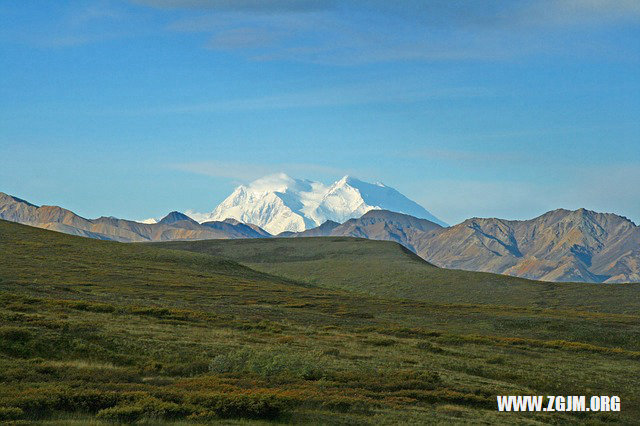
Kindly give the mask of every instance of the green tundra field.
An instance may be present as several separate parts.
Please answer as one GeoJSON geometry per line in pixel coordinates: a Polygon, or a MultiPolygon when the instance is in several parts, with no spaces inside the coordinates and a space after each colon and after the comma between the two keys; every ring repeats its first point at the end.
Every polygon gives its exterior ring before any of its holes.
{"type": "Polygon", "coordinates": [[[544,283],[497,275],[435,268],[395,243],[344,238],[225,240],[147,244],[130,244],[84,239],[0,220],[0,421],[16,424],[208,423],[243,424],[290,423],[337,424],[568,424],[637,423],[640,415],[640,284],[620,285],[544,283]],[[621,411],[604,413],[498,413],[496,395],[618,395],[621,399],[621,411]]]}

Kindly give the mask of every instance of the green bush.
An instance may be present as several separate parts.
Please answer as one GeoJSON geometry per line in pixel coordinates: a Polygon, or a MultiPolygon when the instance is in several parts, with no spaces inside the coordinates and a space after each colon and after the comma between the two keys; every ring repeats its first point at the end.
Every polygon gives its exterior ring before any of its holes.
{"type": "Polygon", "coordinates": [[[246,348],[219,355],[213,358],[209,365],[209,371],[215,373],[251,373],[265,378],[278,377],[289,377],[307,380],[318,380],[326,375],[320,358],[312,354],[306,355],[288,352],[283,347],[281,350],[255,351],[246,348]]]}
{"type": "Polygon", "coordinates": [[[15,327],[7,326],[5,327],[0,327],[0,340],[6,344],[13,344],[11,343],[23,344],[31,340],[33,336],[32,332],[26,328],[20,327],[15,327]]]}
{"type": "Polygon", "coordinates": [[[397,370],[392,372],[382,373],[371,371],[363,370],[358,372],[350,371],[335,372],[329,375],[329,379],[336,382],[346,384],[353,388],[360,388],[376,392],[384,392],[414,389],[429,390],[435,389],[441,386],[442,380],[439,374],[434,371],[397,370]]]}
{"type": "Polygon", "coordinates": [[[428,341],[419,341],[416,345],[417,349],[425,350],[434,353],[442,353],[446,352],[444,349],[428,341]]]}
{"type": "Polygon", "coordinates": [[[129,395],[111,391],[84,390],[82,391],[73,391],[62,394],[59,398],[55,408],[62,411],[72,412],[76,411],[96,413],[100,410],[112,407],[126,399],[129,395]]]}
{"type": "Polygon", "coordinates": [[[100,313],[110,313],[115,311],[115,307],[111,305],[102,303],[86,302],[71,302],[71,307],[77,310],[93,312],[100,313]]]}
{"type": "Polygon", "coordinates": [[[366,340],[365,343],[375,346],[391,346],[397,344],[396,340],[387,338],[371,337],[366,340]]]}
{"type": "Polygon", "coordinates": [[[134,307],[130,310],[134,314],[141,315],[150,316],[158,318],[166,318],[171,316],[171,310],[167,308],[155,307],[134,307]]]}
{"type": "Polygon", "coordinates": [[[218,394],[200,394],[192,395],[189,399],[189,403],[203,407],[207,410],[193,417],[204,420],[213,415],[214,417],[226,418],[274,419],[280,416],[286,407],[286,403],[284,400],[271,395],[229,394],[220,393],[218,394]]]}
{"type": "Polygon", "coordinates": [[[146,396],[134,402],[103,409],[98,412],[96,417],[103,420],[127,423],[131,423],[144,418],[153,419],[161,419],[168,420],[180,418],[193,413],[192,409],[173,402],[167,402],[150,396],[146,396]]]}
{"type": "Polygon", "coordinates": [[[110,408],[104,409],[98,412],[96,416],[99,419],[109,421],[124,423],[132,423],[136,421],[142,417],[144,413],[143,408],[138,406],[117,406],[110,408]]]}
{"type": "Polygon", "coordinates": [[[0,421],[13,420],[14,420],[18,419],[24,415],[24,411],[21,409],[17,407],[0,407],[0,421]]]}
{"type": "Polygon", "coordinates": [[[48,415],[55,411],[95,413],[101,410],[113,407],[119,404],[124,404],[144,398],[146,394],[142,392],[127,392],[105,391],[89,389],[71,389],[59,387],[50,387],[46,388],[34,388],[23,391],[16,395],[2,399],[2,404],[18,407],[31,416],[39,417],[48,415]]]}
{"type": "Polygon", "coordinates": [[[323,355],[333,356],[336,357],[340,356],[340,350],[336,348],[331,348],[323,351],[323,355]]]}
{"type": "Polygon", "coordinates": [[[171,364],[166,366],[162,366],[161,370],[165,373],[171,376],[177,376],[188,377],[200,374],[205,373],[210,370],[210,362],[204,360],[198,359],[194,359],[196,360],[186,361],[175,364],[171,364]]]}

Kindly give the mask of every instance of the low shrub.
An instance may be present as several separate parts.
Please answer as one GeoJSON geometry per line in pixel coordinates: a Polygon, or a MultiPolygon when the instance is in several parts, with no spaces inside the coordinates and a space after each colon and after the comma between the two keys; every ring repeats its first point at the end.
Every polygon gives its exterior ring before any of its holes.
{"type": "Polygon", "coordinates": [[[170,420],[184,417],[193,413],[193,408],[162,400],[150,396],[146,396],[136,401],[100,410],[95,417],[103,420],[127,423],[131,423],[143,419],[157,419],[170,420]]]}
{"type": "Polygon", "coordinates": [[[15,357],[25,358],[33,353],[35,341],[33,333],[28,328],[7,326],[5,327],[0,327],[0,353],[4,353],[10,356],[15,357]]]}
{"type": "Polygon", "coordinates": [[[506,363],[507,361],[508,360],[504,357],[502,356],[493,356],[489,358],[485,361],[489,364],[496,364],[501,365],[506,363]]]}
{"type": "Polygon", "coordinates": [[[55,409],[63,411],[72,412],[77,411],[94,413],[104,409],[112,407],[124,400],[130,399],[133,396],[111,391],[83,390],[81,391],[71,391],[61,394],[58,399],[55,409]]]}
{"type": "Polygon", "coordinates": [[[419,341],[416,345],[417,348],[423,350],[434,353],[442,353],[446,352],[443,348],[432,343],[428,341],[419,341]]]}
{"type": "Polygon", "coordinates": [[[33,336],[31,331],[26,328],[20,327],[15,327],[8,326],[4,327],[0,327],[0,339],[5,342],[20,343],[24,343],[30,340],[33,336]]]}
{"type": "Polygon", "coordinates": [[[435,331],[418,328],[401,327],[397,328],[394,328],[377,330],[381,333],[398,337],[412,338],[427,337],[439,337],[443,333],[435,331]]]}
{"type": "Polygon", "coordinates": [[[131,307],[131,313],[138,315],[150,316],[158,318],[166,318],[171,316],[171,310],[167,308],[153,307],[131,307]]]}
{"type": "Polygon", "coordinates": [[[365,343],[375,346],[391,346],[397,344],[396,340],[387,338],[373,337],[372,337],[365,340],[365,343]]]}
{"type": "Polygon", "coordinates": [[[116,406],[99,411],[96,416],[98,419],[115,422],[124,423],[132,423],[138,420],[143,416],[144,412],[142,407],[136,406],[116,406]]]}
{"type": "Polygon", "coordinates": [[[88,302],[80,301],[82,302],[70,302],[71,308],[77,310],[93,312],[100,313],[108,313],[115,312],[116,308],[112,305],[102,303],[88,302]]]}
{"type": "Polygon", "coordinates": [[[300,354],[288,352],[284,347],[279,350],[257,351],[246,348],[219,355],[213,358],[209,364],[209,371],[216,374],[231,373],[248,373],[267,378],[277,377],[292,378],[307,380],[318,380],[326,375],[322,360],[317,354],[300,354]]]}
{"type": "Polygon", "coordinates": [[[207,410],[192,417],[204,420],[211,416],[225,418],[276,419],[282,414],[286,407],[286,400],[271,395],[233,394],[217,393],[219,394],[196,394],[189,397],[189,402],[194,405],[203,407],[207,410]]]}
{"type": "Polygon", "coordinates": [[[390,392],[402,390],[411,390],[415,389],[424,390],[432,390],[441,386],[442,380],[440,376],[437,372],[428,370],[421,371],[409,370],[399,370],[382,374],[371,371],[364,370],[359,372],[349,371],[345,371],[332,373],[329,377],[330,380],[347,385],[351,388],[360,388],[375,392],[390,392]]]}
{"type": "Polygon", "coordinates": [[[17,407],[0,407],[0,421],[14,420],[18,419],[24,415],[24,411],[21,409],[17,407]]]}
{"type": "Polygon", "coordinates": [[[99,411],[113,406],[138,400],[147,394],[140,392],[126,392],[104,391],[89,389],[71,389],[60,387],[49,387],[45,388],[32,388],[2,400],[2,404],[19,408],[33,417],[40,417],[49,415],[54,411],[95,413],[99,411]]]}
{"type": "Polygon", "coordinates": [[[396,392],[394,395],[399,396],[409,397],[414,399],[431,403],[447,403],[465,406],[478,406],[487,408],[491,408],[495,406],[495,398],[488,398],[468,393],[459,392],[449,389],[425,390],[419,390],[404,390],[396,392]]]}
{"type": "Polygon", "coordinates": [[[200,374],[205,373],[210,370],[210,364],[207,360],[195,359],[196,360],[182,362],[180,363],[165,365],[160,368],[163,372],[171,376],[175,376],[188,377],[200,374]]]}

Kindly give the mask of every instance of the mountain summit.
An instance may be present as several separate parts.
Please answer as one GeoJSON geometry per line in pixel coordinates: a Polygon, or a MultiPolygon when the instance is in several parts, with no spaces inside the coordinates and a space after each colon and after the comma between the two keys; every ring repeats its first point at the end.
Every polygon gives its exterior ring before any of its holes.
{"type": "Polygon", "coordinates": [[[186,215],[180,212],[176,211],[172,211],[157,223],[162,224],[173,224],[179,222],[185,221],[189,222],[196,223],[195,221],[186,215]]]}
{"type": "Polygon", "coordinates": [[[273,234],[289,231],[297,232],[316,227],[329,220],[341,223],[352,218],[357,218],[371,210],[390,210],[426,219],[442,225],[447,225],[421,206],[400,193],[396,190],[381,183],[371,184],[349,176],[344,177],[328,186],[323,183],[292,178],[283,173],[263,177],[248,184],[238,186],[213,212],[206,214],[187,212],[192,217],[201,222],[214,220],[219,221],[231,218],[247,223],[255,224],[273,234]]]}

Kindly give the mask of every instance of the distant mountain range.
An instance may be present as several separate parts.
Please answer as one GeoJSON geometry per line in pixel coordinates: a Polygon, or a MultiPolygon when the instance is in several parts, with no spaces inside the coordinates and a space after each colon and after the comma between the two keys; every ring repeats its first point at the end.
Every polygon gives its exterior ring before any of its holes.
{"type": "Polygon", "coordinates": [[[322,184],[291,179],[282,174],[265,180],[259,180],[246,187],[240,187],[211,214],[198,218],[173,211],[156,223],[144,223],[108,217],[85,219],[68,210],[55,206],[37,206],[21,199],[0,192],[0,219],[92,238],[129,242],[273,237],[271,233],[256,224],[244,223],[249,217],[258,220],[271,230],[279,231],[275,237],[347,236],[398,242],[434,265],[447,268],[498,273],[546,281],[604,282],[611,283],[640,282],[640,228],[626,218],[610,213],[599,213],[582,209],[572,211],[559,209],[530,220],[512,221],[493,218],[472,218],[450,228],[424,218],[382,209],[387,203],[395,203],[406,211],[416,211],[423,216],[432,216],[427,211],[389,187],[369,184],[347,177],[323,189],[322,184]],[[309,226],[327,218],[318,226],[309,226]],[[237,218],[223,218],[227,213],[237,218]],[[364,211],[359,217],[350,217],[364,211]],[[296,198],[305,202],[294,203],[296,198]]]}
{"type": "Polygon", "coordinates": [[[0,192],[0,219],[21,223],[33,226],[86,237],[124,242],[164,241],[179,240],[243,238],[257,238],[266,237],[271,235],[258,227],[241,223],[232,219],[224,221],[211,221],[200,224],[182,213],[176,212],[170,213],[157,223],[149,224],[109,217],[101,217],[97,219],[86,219],[66,209],[55,206],[37,206],[26,201],[0,192]]]}
{"type": "Polygon", "coordinates": [[[373,239],[397,241],[434,265],[447,268],[498,273],[545,281],[607,282],[611,283],[640,282],[640,228],[626,218],[611,213],[599,213],[582,209],[574,211],[559,209],[530,220],[522,221],[510,221],[492,218],[487,219],[473,218],[454,226],[445,228],[429,221],[387,211],[370,211],[358,219],[352,219],[342,224],[328,222],[317,228],[298,233],[282,234],[289,237],[322,236],[349,236],[373,239]]]}
{"type": "Polygon", "coordinates": [[[209,221],[220,221],[228,218],[232,218],[244,223],[252,223],[273,234],[277,234],[288,231],[299,232],[318,226],[329,220],[340,223],[352,218],[357,218],[371,210],[390,210],[426,219],[446,227],[446,224],[425,209],[396,190],[381,183],[372,184],[347,176],[327,186],[319,182],[291,178],[285,174],[281,173],[264,177],[246,185],[240,185],[218,206],[210,213],[199,213],[187,211],[188,215],[200,222],[209,221]]]}
{"type": "Polygon", "coordinates": [[[293,237],[338,236],[347,236],[377,240],[388,240],[397,242],[417,253],[416,244],[426,238],[433,236],[445,228],[431,221],[385,210],[371,210],[359,218],[348,220],[341,224],[332,221],[328,221],[316,228],[297,233],[286,232],[278,235],[280,237],[293,237]]]}

